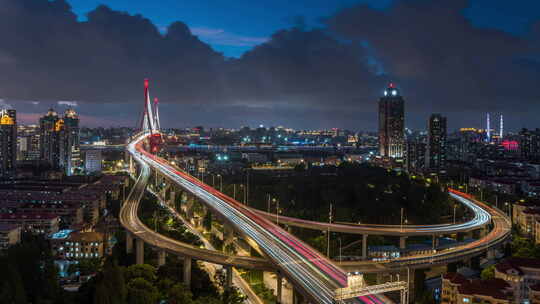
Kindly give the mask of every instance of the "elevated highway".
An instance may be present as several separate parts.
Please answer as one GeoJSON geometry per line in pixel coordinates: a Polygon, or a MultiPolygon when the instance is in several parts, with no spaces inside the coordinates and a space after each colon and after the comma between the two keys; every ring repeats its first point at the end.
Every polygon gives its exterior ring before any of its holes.
{"type": "Polygon", "coordinates": [[[482,228],[491,223],[491,215],[489,211],[476,204],[472,201],[451,193],[452,198],[462,203],[474,213],[473,218],[467,222],[454,224],[426,225],[384,225],[364,224],[342,223],[330,223],[313,221],[273,214],[255,209],[251,209],[256,213],[274,222],[278,221],[279,217],[279,223],[295,227],[299,227],[316,230],[355,234],[359,234],[397,236],[437,235],[446,234],[451,234],[461,232],[465,232],[482,228]]]}
{"type": "Polygon", "coordinates": [[[208,262],[223,265],[252,269],[273,270],[274,268],[266,259],[260,258],[240,256],[230,256],[218,251],[204,249],[194,246],[169,238],[154,231],[142,223],[138,217],[137,212],[140,200],[145,192],[150,175],[150,167],[143,162],[140,162],[141,172],[137,179],[135,184],[124,203],[119,214],[119,218],[122,225],[136,238],[140,239],[145,243],[174,255],[193,257],[208,262]]]}

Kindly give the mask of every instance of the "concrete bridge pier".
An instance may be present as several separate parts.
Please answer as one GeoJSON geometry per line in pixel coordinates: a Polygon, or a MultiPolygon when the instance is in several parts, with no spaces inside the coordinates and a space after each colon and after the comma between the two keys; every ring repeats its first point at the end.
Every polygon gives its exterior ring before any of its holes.
{"type": "Polygon", "coordinates": [[[175,206],[176,197],[175,193],[176,192],[172,190],[170,191],[169,200],[169,205],[173,207],[175,206]]]}
{"type": "Polygon", "coordinates": [[[144,264],[144,241],[138,238],[136,240],[136,264],[144,264]]]}
{"type": "Polygon", "coordinates": [[[190,287],[191,279],[191,274],[192,258],[187,256],[183,258],[183,281],[186,286],[189,290],[190,287]]]}
{"type": "Polygon", "coordinates": [[[164,265],[166,261],[166,252],[163,250],[159,250],[158,253],[158,267],[160,267],[164,265]]]}
{"type": "Polygon", "coordinates": [[[132,234],[128,231],[126,231],[126,253],[132,253],[133,249],[133,238],[132,234]]]}
{"type": "Polygon", "coordinates": [[[367,251],[368,247],[367,244],[368,236],[367,234],[363,234],[362,237],[362,260],[366,260],[367,258],[367,251]]]}
{"type": "Polygon", "coordinates": [[[223,225],[223,247],[233,242],[234,240],[234,231],[230,225],[231,224],[225,223],[223,225]]]}
{"type": "Polygon", "coordinates": [[[281,303],[282,301],[282,287],[283,279],[280,273],[278,271],[276,278],[277,282],[276,283],[276,294],[277,298],[276,301],[277,303],[281,303]]]}
{"type": "Polygon", "coordinates": [[[433,235],[432,238],[432,248],[435,249],[439,246],[439,240],[438,235],[433,235]]]}
{"type": "Polygon", "coordinates": [[[486,254],[487,259],[492,260],[493,258],[494,260],[496,256],[496,252],[495,249],[489,249],[487,252],[487,256],[486,254]]]}
{"type": "Polygon", "coordinates": [[[228,289],[230,289],[232,285],[232,280],[233,270],[232,266],[228,265],[226,267],[225,265],[226,273],[225,288],[228,289]]]}
{"type": "Polygon", "coordinates": [[[401,236],[399,240],[399,248],[401,249],[405,249],[406,247],[406,242],[407,236],[401,236]]]}

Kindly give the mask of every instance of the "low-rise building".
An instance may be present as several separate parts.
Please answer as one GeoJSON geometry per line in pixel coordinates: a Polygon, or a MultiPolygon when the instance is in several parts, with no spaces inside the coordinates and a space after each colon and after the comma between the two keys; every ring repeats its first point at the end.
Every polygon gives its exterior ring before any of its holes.
{"type": "Polygon", "coordinates": [[[97,258],[101,258],[106,252],[106,243],[104,234],[97,232],[73,232],[70,230],[63,230],[50,236],[50,241],[53,252],[57,259],[74,259],[97,258]]]}
{"type": "Polygon", "coordinates": [[[442,278],[442,283],[441,304],[467,304],[480,303],[503,304],[508,304],[513,302],[513,294],[511,285],[501,279],[477,280],[469,280],[459,273],[447,273],[442,278]]]}
{"type": "Polygon", "coordinates": [[[512,288],[516,303],[521,303],[529,299],[529,287],[540,283],[540,259],[522,258],[509,258],[495,266],[495,277],[506,281],[512,288]]]}
{"type": "Polygon", "coordinates": [[[12,245],[19,243],[21,240],[21,226],[13,224],[0,224],[0,249],[5,249],[12,245]]]}
{"type": "Polygon", "coordinates": [[[15,213],[0,213],[0,224],[12,224],[19,225],[23,231],[42,234],[50,234],[59,231],[60,217],[54,214],[46,213],[38,213],[18,212],[15,213]]]}

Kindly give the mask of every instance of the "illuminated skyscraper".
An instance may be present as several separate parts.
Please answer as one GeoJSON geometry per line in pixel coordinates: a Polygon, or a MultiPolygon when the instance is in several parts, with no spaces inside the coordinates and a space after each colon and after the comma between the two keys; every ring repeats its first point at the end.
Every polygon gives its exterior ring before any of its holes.
{"type": "Polygon", "coordinates": [[[16,111],[11,109],[4,109],[0,111],[0,176],[3,178],[11,178],[15,177],[17,148],[17,128],[16,111]]]}
{"type": "Polygon", "coordinates": [[[398,90],[391,82],[389,86],[384,92],[384,96],[380,98],[379,103],[379,152],[380,156],[387,157],[400,158],[404,157],[404,148],[405,144],[404,135],[404,100],[400,95],[398,90]]]}
{"type": "Polygon", "coordinates": [[[79,127],[79,119],[77,113],[72,109],[66,110],[62,119],[54,110],[50,109],[47,114],[40,119],[40,135],[41,159],[46,160],[56,169],[62,169],[68,176],[73,174],[76,168],[80,168],[81,164],[80,152],[79,127]]]}
{"type": "Polygon", "coordinates": [[[60,168],[60,132],[63,128],[63,120],[59,119],[58,115],[51,107],[46,115],[40,118],[40,158],[49,162],[53,168],[58,169],[60,168]]]}
{"type": "Polygon", "coordinates": [[[63,121],[63,129],[61,130],[60,165],[65,171],[68,176],[72,175],[76,170],[81,168],[80,142],[79,123],[79,119],[78,114],[72,108],[65,110],[63,121]]]}
{"type": "Polygon", "coordinates": [[[428,139],[426,155],[426,162],[425,160],[426,167],[432,171],[437,172],[444,170],[446,161],[446,146],[447,130],[446,117],[444,117],[440,114],[431,114],[428,124],[428,139]]]}

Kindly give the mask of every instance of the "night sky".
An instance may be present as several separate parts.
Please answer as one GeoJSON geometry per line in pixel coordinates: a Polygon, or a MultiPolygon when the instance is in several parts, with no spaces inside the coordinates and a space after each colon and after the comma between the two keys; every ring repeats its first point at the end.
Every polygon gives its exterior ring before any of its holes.
{"type": "Polygon", "coordinates": [[[52,105],[59,111],[74,105],[81,115],[83,126],[135,126],[142,104],[142,83],[145,76],[151,79],[151,94],[161,99],[162,126],[169,127],[204,125],[210,127],[236,127],[259,124],[311,129],[336,127],[357,130],[375,130],[377,125],[377,101],[389,81],[396,83],[406,101],[406,127],[424,130],[429,113],[437,112],[448,116],[449,128],[483,126],[486,111],[494,117],[504,113],[506,130],[516,130],[522,127],[539,127],[540,101],[540,1],[466,0],[333,0],[197,1],[165,0],[155,1],[121,0],[96,1],[92,0],[0,0],[0,26],[3,30],[0,45],[0,102],[17,109],[20,122],[32,123],[52,105]]]}

